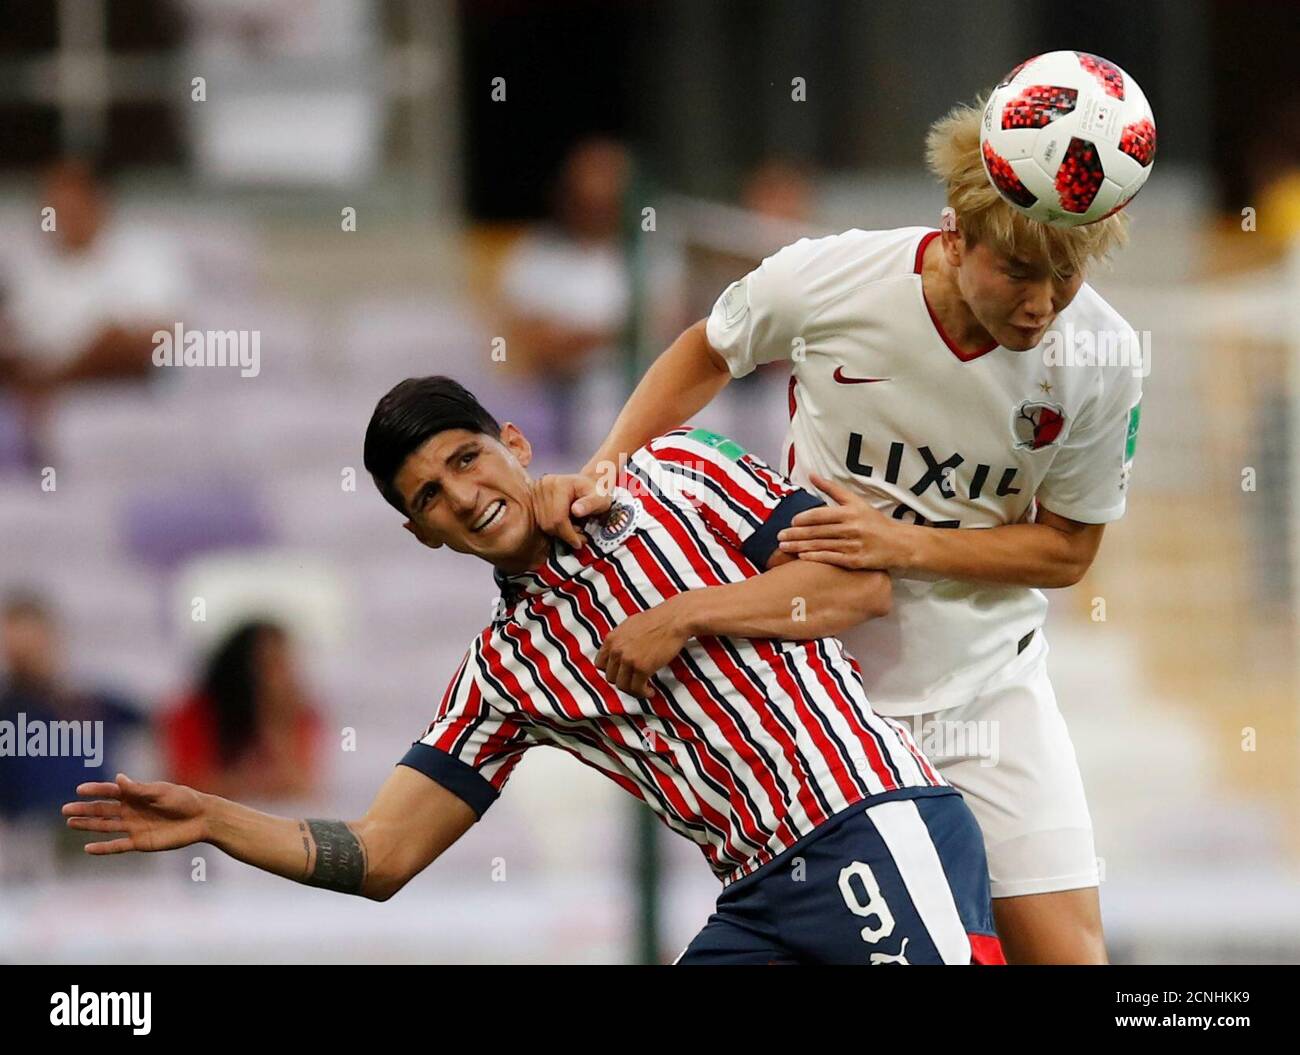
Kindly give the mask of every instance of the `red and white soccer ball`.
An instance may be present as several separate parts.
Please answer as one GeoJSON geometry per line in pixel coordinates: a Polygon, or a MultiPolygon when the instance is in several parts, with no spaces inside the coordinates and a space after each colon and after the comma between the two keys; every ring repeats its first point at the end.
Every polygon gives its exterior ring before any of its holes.
{"type": "Polygon", "coordinates": [[[1034,220],[1065,227],[1093,223],[1119,210],[1137,194],[1151,173],[1156,147],[1154,116],[1143,92],[1135,80],[1113,62],[1088,53],[1057,50],[1031,58],[1015,68],[991,93],[982,117],[980,142],[986,174],[1005,200],[1034,220]]]}

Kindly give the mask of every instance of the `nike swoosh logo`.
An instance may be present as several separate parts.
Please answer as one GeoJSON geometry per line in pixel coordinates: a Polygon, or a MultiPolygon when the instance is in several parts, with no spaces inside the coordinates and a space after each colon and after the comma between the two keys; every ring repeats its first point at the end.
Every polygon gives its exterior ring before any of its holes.
{"type": "Polygon", "coordinates": [[[843,384],[856,384],[882,382],[892,380],[889,378],[870,377],[868,378],[857,378],[844,375],[842,367],[837,367],[833,375],[833,379],[837,382],[843,384]]]}

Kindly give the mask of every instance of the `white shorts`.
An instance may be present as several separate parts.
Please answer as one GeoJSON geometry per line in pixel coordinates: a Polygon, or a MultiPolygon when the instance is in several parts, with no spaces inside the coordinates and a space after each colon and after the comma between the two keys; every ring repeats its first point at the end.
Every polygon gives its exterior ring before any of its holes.
{"type": "Polygon", "coordinates": [[[961,792],[983,831],[993,899],[1097,886],[1099,881],[1092,825],[1074,749],[1046,671],[1047,643],[1041,628],[1024,652],[1018,656],[970,702],[953,708],[891,719],[905,724],[944,778],[961,792]]]}

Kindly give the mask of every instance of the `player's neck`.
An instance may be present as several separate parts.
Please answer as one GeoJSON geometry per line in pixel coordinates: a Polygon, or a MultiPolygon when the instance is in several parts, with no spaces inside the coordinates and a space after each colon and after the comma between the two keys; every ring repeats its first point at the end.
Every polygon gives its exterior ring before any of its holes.
{"type": "Polygon", "coordinates": [[[514,554],[492,561],[493,566],[504,575],[515,575],[541,568],[546,562],[550,555],[553,539],[548,535],[538,529],[529,538],[526,544],[514,554]]]}
{"type": "Polygon", "coordinates": [[[978,321],[961,295],[955,271],[945,258],[941,238],[934,238],[926,247],[922,263],[922,285],[926,302],[947,337],[964,353],[975,354],[988,348],[996,340],[978,321]]]}

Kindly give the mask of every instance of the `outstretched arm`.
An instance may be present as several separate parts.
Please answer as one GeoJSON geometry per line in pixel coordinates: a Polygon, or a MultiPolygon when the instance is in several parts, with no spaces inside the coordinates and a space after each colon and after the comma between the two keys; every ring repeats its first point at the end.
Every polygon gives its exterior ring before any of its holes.
{"type": "Polygon", "coordinates": [[[294,881],[378,900],[387,900],[467,831],[478,816],[457,796],[415,770],[399,765],[385,782],[362,820],[352,821],[280,818],[185,786],[163,782],[139,783],[120,773],[114,781],[79,784],[76,792],[84,799],[63,805],[69,828],[118,835],[86,845],[87,854],[165,851],[207,841],[242,862],[294,881]]]}

